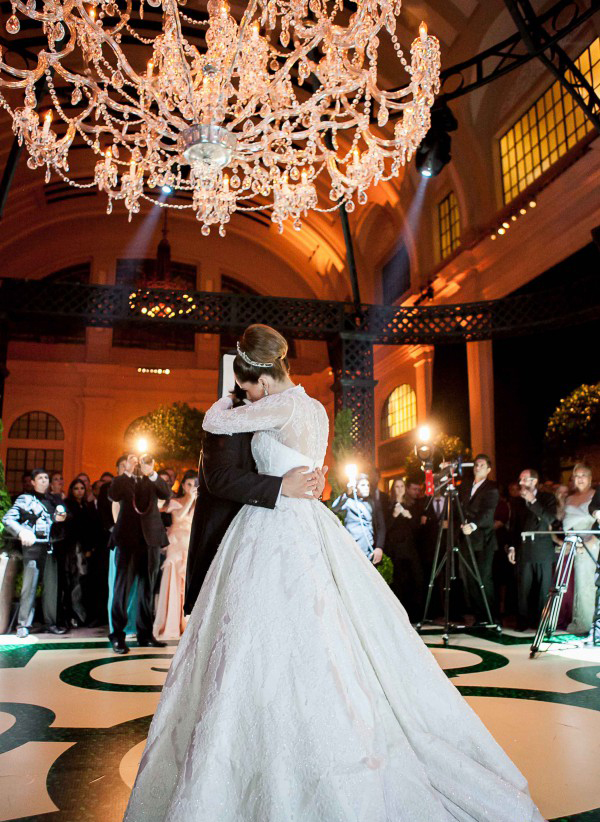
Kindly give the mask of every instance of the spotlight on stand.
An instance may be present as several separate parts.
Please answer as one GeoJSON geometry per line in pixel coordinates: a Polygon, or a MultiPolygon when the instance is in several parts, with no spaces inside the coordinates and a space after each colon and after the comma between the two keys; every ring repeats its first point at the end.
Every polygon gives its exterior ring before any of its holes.
{"type": "Polygon", "coordinates": [[[446,103],[433,107],[431,113],[431,126],[416,152],[416,167],[422,176],[429,178],[437,176],[446,164],[450,162],[451,156],[451,139],[449,132],[455,131],[459,127],[456,119],[446,103]]]}
{"type": "Polygon", "coordinates": [[[141,454],[147,452],[149,446],[148,439],[144,437],[139,437],[136,442],[136,450],[141,454]]]}

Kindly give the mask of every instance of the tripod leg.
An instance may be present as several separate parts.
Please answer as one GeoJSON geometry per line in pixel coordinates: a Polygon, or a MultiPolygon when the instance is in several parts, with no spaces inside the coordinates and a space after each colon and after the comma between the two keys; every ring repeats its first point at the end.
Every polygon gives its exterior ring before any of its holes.
{"type": "Polygon", "coordinates": [[[439,556],[444,523],[440,522],[437,535],[434,555],[426,599],[422,621],[416,625],[419,632],[422,626],[426,622],[436,579],[443,567],[446,560],[446,554],[438,565],[439,556]]]}
{"type": "MultiPolygon", "coordinates": [[[[442,637],[443,644],[447,645],[449,641],[450,621],[450,599],[452,572],[453,532],[453,511],[450,497],[446,496],[447,518],[446,549],[445,583],[444,596],[444,633],[442,637]]],[[[443,527],[443,520],[440,526],[443,527]]]]}
{"type": "Polygon", "coordinates": [[[550,637],[556,627],[564,594],[567,589],[573,565],[577,540],[567,537],[563,542],[555,570],[554,583],[550,590],[545,604],[543,608],[539,624],[533,641],[530,647],[530,658],[534,658],[544,640],[550,637]]]}

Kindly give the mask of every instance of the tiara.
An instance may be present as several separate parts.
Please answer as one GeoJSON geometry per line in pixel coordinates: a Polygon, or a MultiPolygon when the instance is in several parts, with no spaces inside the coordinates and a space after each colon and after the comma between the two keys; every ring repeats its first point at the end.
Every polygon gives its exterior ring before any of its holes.
{"type": "Polygon", "coordinates": [[[274,366],[274,362],[267,363],[263,363],[257,362],[251,359],[241,348],[239,342],[236,343],[238,355],[243,359],[245,363],[251,366],[259,368],[270,368],[274,366]]]}

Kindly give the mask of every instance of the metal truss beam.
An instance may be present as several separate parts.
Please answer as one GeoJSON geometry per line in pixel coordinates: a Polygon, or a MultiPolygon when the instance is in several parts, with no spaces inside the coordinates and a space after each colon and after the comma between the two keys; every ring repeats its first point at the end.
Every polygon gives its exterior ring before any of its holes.
{"type": "MultiPolygon", "coordinates": [[[[594,88],[556,40],[550,36],[536,15],[529,0],[503,0],[517,27],[528,52],[539,59],[557,79],[565,90],[573,99],[596,129],[600,132],[600,99],[596,94],[594,88]],[[574,79],[569,79],[568,74],[574,79]]],[[[591,7],[596,11],[600,9],[600,0],[592,0],[591,7]]]]}
{"type": "Polygon", "coordinates": [[[361,334],[373,344],[429,344],[481,340],[534,332],[541,329],[564,327],[575,321],[582,322],[600,319],[600,278],[591,277],[574,290],[568,284],[544,293],[512,296],[496,300],[452,305],[388,306],[361,304],[358,313],[353,303],[173,290],[80,284],[72,284],[8,278],[0,279],[0,303],[13,323],[35,323],[36,317],[80,319],[90,326],[112,327],[115,323],[132,322],[154,327],[159,334],[161,326],[193,327],[197,333],[218,333],[243,329],[252,322],[267,323],[298,339],[332,340],[343,334],[361,334]]]}
{"type": "MultiPolygon", "coordinates": [[[[520,31],[469,59],[441,71],[442,94],[436,99],[441,102],[447,102],[465,95],[494,81],[538,57],[584,23],[600,10],[600,0],[584,0],[578,4],[571,0],[559,0],[550,9],[536,18],[537,23],[545,33],[544,44],[532,50],[528,48],[520,31]],[[568,21],[559,26],[559,17],[570,10],[572,15],[568,21]]],[[[400,116],[394,113],[389,119],[400,116]]]]}

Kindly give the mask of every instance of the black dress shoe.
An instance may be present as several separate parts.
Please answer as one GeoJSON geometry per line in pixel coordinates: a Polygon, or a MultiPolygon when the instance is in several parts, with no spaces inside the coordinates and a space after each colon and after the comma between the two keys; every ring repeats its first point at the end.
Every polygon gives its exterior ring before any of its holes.
{"type": "Polygon", "coordinates": [[[138,647],[155,647],[159,648],[163,647],[167,647],[167,643],[159,640],[153,636],[145,638],[138,638],[138,647]]]}
{"type": "Polygon", "coordinates": [[[112,639],[112,645],[113,651],[117,654],[123,655],[129,653],[129,648],[126,644],[124,639],[112,639]]]}
{"type": "Polygon", "coordinates": [[[57,635],[61,635],[67,633],[67,627],[55,625],[51,625],[46,628],[47,632],[57,635]]]}

